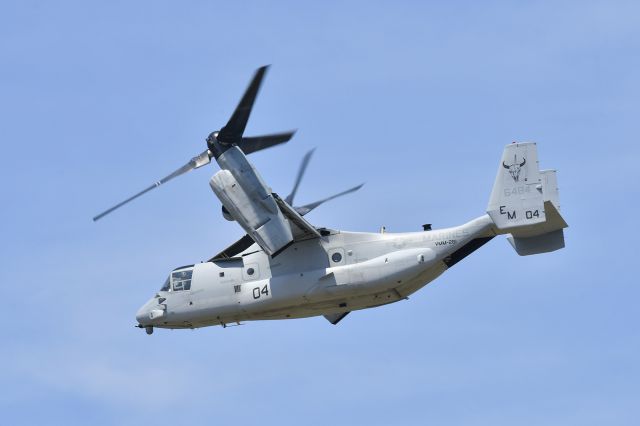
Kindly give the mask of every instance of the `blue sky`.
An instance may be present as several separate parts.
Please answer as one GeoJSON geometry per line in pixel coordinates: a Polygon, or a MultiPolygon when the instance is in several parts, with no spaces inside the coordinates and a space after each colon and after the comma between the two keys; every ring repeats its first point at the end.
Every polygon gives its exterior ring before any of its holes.
{"type": "Polygon", "coordinates": [[[249,424],[566,425],[637,424],[640,389],[636,243],[639,190],[640,9],[635,2],[304,2],[27,1],[0,2],[0,129],[3,157],[1,226],[4,300],[0,346],[0,424],[249,424]],[[150,337],[134,327],[136,309],[155,292],[173,267],[206,259],[242,235],[240,227],[223,219],[207,181],[215,168],[200,169],[162,188],[96,224],[90,217],[181,165],[204,148],[204,138],[225,123],[257,66],[272,64],[247,129],[248,135],[299,128],[293,142],[251,157],[275,192],[289,192],[301,157],[314,146],[317,150],[296,198],[302,204],[365,181],[363,190],[315,210],[308,219],[319,226],[362,231],[411,231],[428,221],[438,228],[458,224],[484,213],[503,145],[515,141],[538,141],[541,167],[558,169],[563,213],[569,224],[565,251],[519,258],[503,238],[497,238],[405,302],[352,314],[336,327],[319,318],[187,331],[159,331],[150,337]]]}

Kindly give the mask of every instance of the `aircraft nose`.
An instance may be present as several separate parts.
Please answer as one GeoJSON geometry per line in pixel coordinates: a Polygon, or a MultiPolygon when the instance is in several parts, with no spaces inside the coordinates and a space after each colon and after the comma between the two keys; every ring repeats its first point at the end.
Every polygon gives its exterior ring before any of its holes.
{"type": "Polygon", "coordinates": [[[165,307],[158,304],[158,299],[154,298],[145,303],[137,312],[136,315],[136,319],[141,326],[150,326],[156,324],[159,319],[166,316],[165,307]]]}
{"type": "Polygon", "coordinates": [[[147,303],[141,307],[137,312],[136,315],[136,319],[140,325],[144,326],[149,322],[150,318],[149,314],[150,312],[148,305],[148,303],[147,303]]]}

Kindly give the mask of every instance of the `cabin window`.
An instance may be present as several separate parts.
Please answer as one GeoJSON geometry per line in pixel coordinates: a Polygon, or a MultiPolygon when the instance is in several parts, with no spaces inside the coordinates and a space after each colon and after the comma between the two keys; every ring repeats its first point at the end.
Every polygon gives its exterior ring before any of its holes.
{"type": "Polygon", "coordinates": [[[259,278],[260,274],[259,265],[254,263],[250,263],[252,264],[245,264],[243,269],[242,270],[242,278],[247,281],[252,281],[258,278],[259,278]]]}
{"type": "Polygon", "coordinates": [[[193,270],[189,269],[191,270],[187,270],[177,271],[173,272],[171,276],[172,286],[173,291],[190,290],[193,270]]]}

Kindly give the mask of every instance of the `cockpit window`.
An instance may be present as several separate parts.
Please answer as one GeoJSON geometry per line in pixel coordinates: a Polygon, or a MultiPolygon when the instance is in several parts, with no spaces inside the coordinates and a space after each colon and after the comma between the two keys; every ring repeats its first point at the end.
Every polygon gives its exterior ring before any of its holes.
{"type": "Polygon", "coordinates": [[[160,291],[169,291],[170,285],[170,279],[168,276],[165,282],[161,288],[160,291]]]}
{"type": "Polygon", "coordinates": [[[189,269],[190,270],[184,270],[180,271],[172,272],[171,277],[172,287],[174,292],[175,291],[190,290],[193,270],[189,269]]]}

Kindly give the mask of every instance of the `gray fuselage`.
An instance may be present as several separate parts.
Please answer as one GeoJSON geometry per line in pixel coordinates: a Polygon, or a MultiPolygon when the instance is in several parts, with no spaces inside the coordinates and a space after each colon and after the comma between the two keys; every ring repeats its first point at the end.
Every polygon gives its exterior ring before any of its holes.
{"type": "Polygon", "coordinates": [[[167,285],[142,307],[136,316],[140,326],[164,328],[192,328],[256,320],[297,318],[321,315],[334,315],[382,305],[402,300],[430,282],[467,255],[485,243],[495,235],[491,219],[485,215],[460,226],[438,230],[409,233],[360,233],[336,231],[326,231],[322,238],[313,238],[293,243],[275,257],[269,256],[255,243],[234,258],[213,260],[175,270],[172,276],[189,277],[188,281],[177,281],[167,285]]]}

